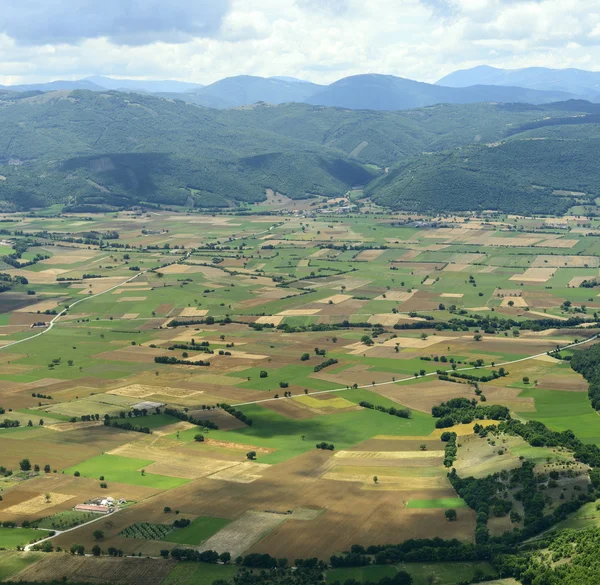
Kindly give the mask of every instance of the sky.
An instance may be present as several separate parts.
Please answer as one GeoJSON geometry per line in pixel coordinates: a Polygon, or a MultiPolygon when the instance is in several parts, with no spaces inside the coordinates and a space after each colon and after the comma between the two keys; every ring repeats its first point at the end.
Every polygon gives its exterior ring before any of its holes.
{"type": "Polygon", "coordinates": [[[93,74],[142,79],[175,79],[206,84],[231,75],[292,76],[320,83],[329,83],[346,76],[362,73],[386,73],[432,83],[452,71],[483,64],[509,68],[536,66],[600,70],[600,0],[101,0],[2,0],[0,19],[0,84],[11,84],[82,78],[93,74]]]}

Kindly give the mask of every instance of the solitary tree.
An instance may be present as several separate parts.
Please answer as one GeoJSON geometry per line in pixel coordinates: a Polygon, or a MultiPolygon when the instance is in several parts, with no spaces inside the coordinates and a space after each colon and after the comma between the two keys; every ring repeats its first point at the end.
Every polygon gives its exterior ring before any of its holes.
{"type": "Polygon", "coordinates": [[[255,460],[256,458],[256,452],[254,451],[249,451],[246,455],[247,459],[251,460],[255,460]]]}
{"type": "Polygon", "coordinates": [[[377,484],[378,484],[378,476],[374,476],[373,479],[374,483],[377,484]]]}
{"type": "Polygon", "coordinates": [[[25,458],[21,460],[19,464],[21,471],[29,471],[31,470],[32,466],[29,459],[25,458]]]}
{"type": "Polygon", "coordinates": [[[93,532],[93,536],[96,541],[103,540],[105,535],[103,530],[96,530],[93,532]]]}
{"type": "Polygon", "coordinates": [[[445,516],[447,520],[451,521],[455,521],[457,518],[457,513],[455,509],[447,509],[445,512],[445,516]]]}

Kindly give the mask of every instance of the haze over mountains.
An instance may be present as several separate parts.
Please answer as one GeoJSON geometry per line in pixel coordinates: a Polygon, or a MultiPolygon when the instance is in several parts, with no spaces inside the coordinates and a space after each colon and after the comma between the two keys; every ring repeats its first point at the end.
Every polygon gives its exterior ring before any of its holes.
{"type": "Polygon", "coordinates": [[[443,86],[461,88],[479,84],[509,86],[516,86],[538,90],[567,92],[592,101],[600,101],[600,72],[588,71],[573,68],[563,69],[552,69],[540,67],[531,67],[511,70],[492,67],[483,65],[469,69],[456,71],[440,79],[437,84],[443,86]]]}
{"type": "Polygon", "coordinates": [[[569,70],[554,71],[539,68],[533,74],[526,70],[508,71],[485,67],[456,72],[434,84],[424,83],[390,75],[366,74],[347,77],[328,85],[321,85],[289,77],[262,77],[243,75],[226,78],[206,86],[200,84],[169,80],[162,81],[121,79],[99,76],[91,76],[80,80],[6,86],[0,86],[0,89],[19,92],[82,89],[97,91],[111,90],[150,93],[163,97],[180,100],[215,109],[224,109],[249,105],[259,102],[275,104],[295,102],[353,109],[386,110],[402,110],[444,103],[463,103],[490,102],[542,104],[579,98],[600,102],[600,73],[569,70]]]}

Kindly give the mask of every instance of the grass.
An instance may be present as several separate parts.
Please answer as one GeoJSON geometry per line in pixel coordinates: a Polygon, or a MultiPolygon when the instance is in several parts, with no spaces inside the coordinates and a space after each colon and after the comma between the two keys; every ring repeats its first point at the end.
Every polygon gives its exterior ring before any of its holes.
{"type": "Polygon", "coordinates": [[[27,553],[23,553],[8,551],[0,551],[0,581],[3,581],[15,575],[30,565],[38,561],[44,556],[44,553],[35,553],[31,552],[27,553]]]}
{"type": "Polygon", "coordinates": [[[447,498],[428,499],[410,500],[407,503],[406,507],[416,509],[443,508],[441,509],[460,508],[465,507],[466,503],[460,498],[447,497],[447,498]]]}
{"type": "Polygon", "coordinates": [[[0,548],[13,549],[27,544],[34,540],[47,536],[47,533],[33,529],[25,528],[8,528],[0,527],[0,548]]]}
{"type": "MultiPolygon", "coordinates": [[[[258,456],[259,462],[272,464],[284,461],[315,448],[315,444],[322,441],[333,443],[338,450],[350,447],[379,434],[406,436],[418,436],[430,434],[434,428],[434,421],[431,416],[415,411],[411,419],[403,419],[373,410],[365,410],[327,415],[308,419],[296,420],[285,417],[259,405],[248,405],[240,409],[253,420],[253,426],[233,431],[211,431],[210,436],[216,439],[276,449],[276,452],[258,456]]],[[[197,430],[191,429],[180,434],[180,440],[193,441],[197,430]]],[[[346,393],[340,393],[344,398],[346,393]]]]}
{"type": "Polygon", "coordinates": [[[372,565],[364,567],[339,568],[328,570],[326,576],[326,584],[337,582],[344,583],[345,581],[353,579],[360,582],[367,581],[376,582],[386,577],[391,577],[398,572],[394,567],[385,565],[372,565]]]}
{"type": "Polygon", "coordinates": [[[521,392],[520,397],[534,397],[536,412],[517,413],[525,418],[541,421],[554,431],[572,430],[579,439],[586,443],[592,443],[600,445],[600,420],[598,414],[591,406],[587,394],[583,392],[568,392],[557,390],[541,390],[534,387],[521,392]]]}
{"type": "Polygon", "coordinates": [[[434,584],[439,585],[454,585],[460,582],[470,582],[478,570],[487,576],[495,576],[495,571],[489,563],[483,562],[476,562],[472,563],[403,563],[394,567],[390,566],[371,565],[364,567],[342,568],[327,570],[326,583],[330,584],[338,581],[342,583],[353,578],[357,581],[369,581],[376,582],[385,577],[392,577],[399,570],[408,572],[413,578],[413,585],[427,585],[429,576],[435,576],[434,584]]]}
{"type": "Polygon", "coordinates": [[[174,488],[189,482],[189,480],[185,479],[147,473],[143,476],[140,470],[154,463],[150,460],[137,459],[112,455],[102,454],[64,470],[66,474],[78,472],[82,475],[80,476],[98,478],[102,475],[107,483],[113,482],[165,490],[174,488]]]}
{"type": "Polygon", "coordinates": [[[190,525],[184,528],[177,529],[165,536],[161,540],[179,544],[198,545],[206,540],[230,523],[230,520],[212,517],[199,517],[192,521],[190,525]]]}
{"type": "Polygon", "coordinates": [[[210,585],[217,580],[231,581],[237,571],[237,567],[230,565],[222,565],[199,563],[179,563],[160,585],[210,585]]]}
{"type": "Polygon", "coordinates": [[[147,427],[151,429],[154,429],[169,425],[174,423],[179,422],[178,419],[165,414],[151,414],[151,415],[135,417],[127,420],[138,426],[147,427]]]}

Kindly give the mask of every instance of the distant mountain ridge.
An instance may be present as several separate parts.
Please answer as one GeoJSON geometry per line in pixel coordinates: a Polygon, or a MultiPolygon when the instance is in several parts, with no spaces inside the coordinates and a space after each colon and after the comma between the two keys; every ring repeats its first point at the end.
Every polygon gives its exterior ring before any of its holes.
{"type": "Polygon", "coordinates": [[[462,88],[478,84],[509,86],[515,86],[538,90],[551,91],[564,91],[589,100],[600,101],[600,72],[582,70],[573,68],[561,69],[553,69],[541,67],[531,67],[519,69],[503,69],[484,65],[468,69],[455,71],[436,82],[437,85],[458,88],[462,88]]]}
{"type": "MultiPolygon", "coordinates": [[[[222,79],[206,86],[199,84],[169,80],[161,81],[149,81],[92,76],[82,80],[6,86],[0,89],[22,92],[35,90],[42,91],[87,89],[94,91],[111,90],[140,93],[151,93],[160,97],[179,100],[214,109],[226,109],[249,106],[262,102],[272,104],[297,103],[354,109],[393,111],[424,107],[442,103],[464,104],[482,102],[542,104],[581,98],[580,94],[554,89],[549,90],[527,87],[517,84],[508,85],[504,83],[493,84],[478,82],[465,87],[461,85],[460,76],[449,79],[455,86],[424,83],[390,75],[372,74],[363,74],[343,78],[329,85],[320,85],[290,77],[274,77],[266,78],[248,75],[235,76],[222,79]]],[[[480,77],[492,76],[493,67],[478,72],[480,77]]],[[[585,97],[592,101],[600,101],[600,93],[585,97]]],[[[467,80],[470,74],[464,73],[463,78],[467,80]]]]}

